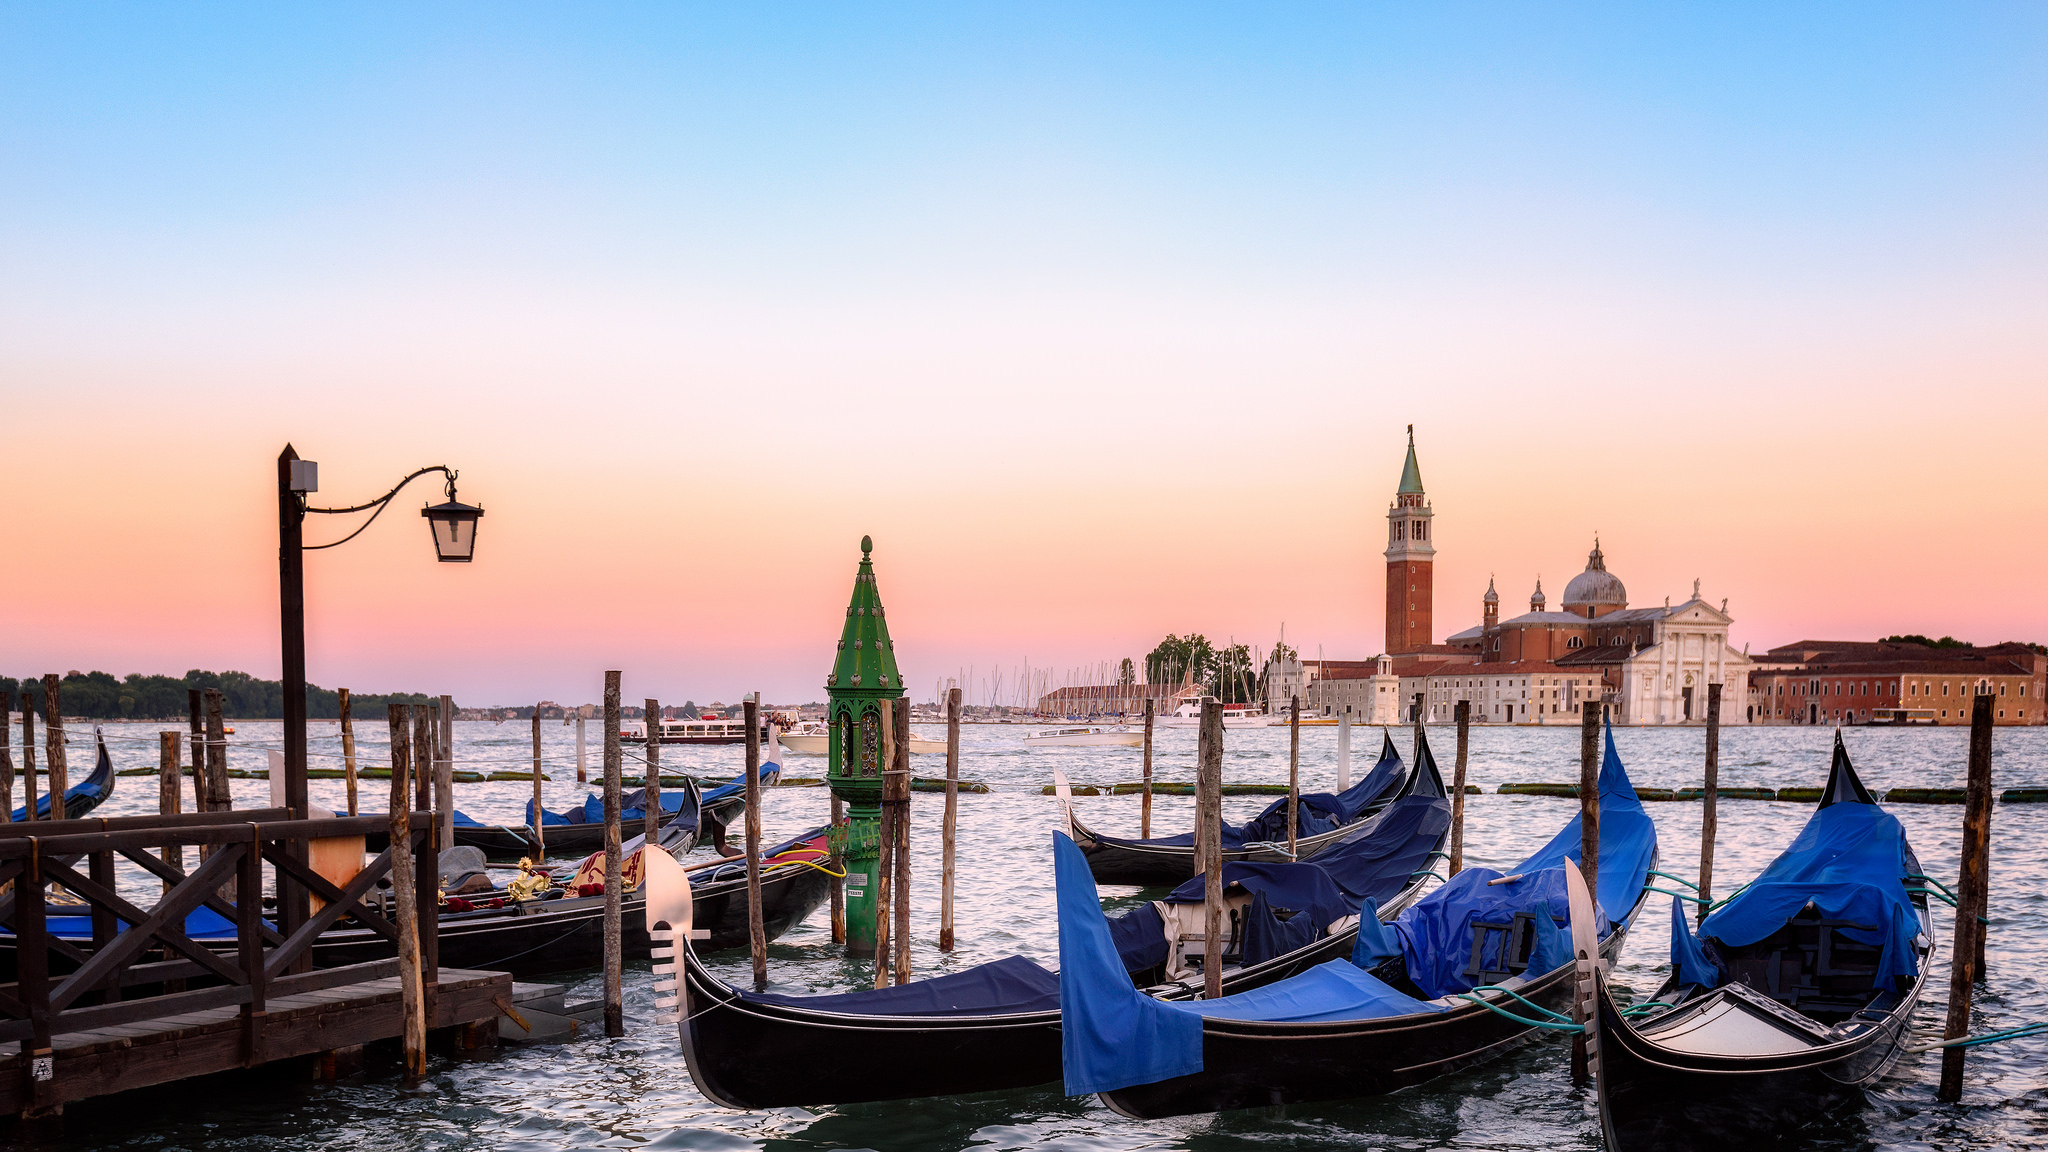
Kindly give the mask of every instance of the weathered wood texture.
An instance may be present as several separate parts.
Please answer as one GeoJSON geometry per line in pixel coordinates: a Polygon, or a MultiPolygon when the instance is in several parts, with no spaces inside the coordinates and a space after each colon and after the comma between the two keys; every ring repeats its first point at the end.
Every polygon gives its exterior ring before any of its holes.
{"type": "Polygon", "coordinates": [[[358,769],[352,718],[352,701],[350,689],[340,687],[338,694],[339,727],[343,753],[347,808],[348,815],[355,816],[359,814],[358,769]]]}
{"type": "MultiPolygon", "coordinates": [[[[28,693],[24,693],[21,705],[23,753],[22,774],[26,807],[25,818],[30,821],[36,820],[38,803],[37,764],[34,741],[34,715],[33,703],[28,693]]],[[[61,816],[61,811],[52,815],[61,816]]]]}
{"type": "Polygon", "coordinates": [[[623,1037],[623,959],[622,914],[623,886],[621,840],[622,747],[620,741],[621,671],[611,670],[605,673],[604,700],[603,790],[605,863],[604,916],[602,930],[604,1022],[607,1037],[623,1037]]]}
{"type": "Polygon", "coordinates": [[[14,777],[15,771],[11,749],[12,729],[13,693],[8,691],[0,691],[0,823],[7,823],[12,821],[14,777]]]}
{"type": "Polygon", "coordinates": [[[540,709],[538,702],[534,710],[531,733],[532,755],[532,792],[530,829],[535,851],[533,859],[536,866],[544,861],[545,846],[543,794],[542,737],[540,709]]]}
{"type": "Polygon", "coordinates": [[[757,692],[743,702],[743,712],[746,734],[744,766],[746,807],[745,824],[746,885],[750,955],[756,991],[765,990],[767,977],[766,956],[767,941],[763,914],[761,882],[761,856],[759,702],[757,692]]]}
{"type": "MultiPolygon", "coordinates": [[[[414,861],[408,852],[393,850],[391,876],[394,912],[397,924],[401,1020],[402,1060],[405,1079],[416,1082],[425,1075],[425,1040],[423,978],[418,931],[417,884],[413,873],[414,861]]],[[[393,703],[388,706],[391,767],[391,786],[388,810],[390,843],[395,847],[409,842],[409,780],[413,766],[411,705],[393,703]]]]}
{"type": "Polygon", "coordinates": [[[660,755],[661,711],[658,699],[648,698],[644,700],[645,728],[646,732],[643,810],[644,814],[643,831],[648,843],[654,843],[658,836],[662,813],[660,802],[660,755]]]}
{"type": "Polygon", "coordinates": [[[1299,772],[1300,726],[1299,695],[1290,695],[1289,716],[1290,741],[1289,776],[1287,814],[1288,851],[1291,857],[1297,852],[1299,814],[1299,772]]]}
{"type": "Polygon", "coordinates": [[[63,815],[63,802],[68,789],[68,767],[60,702],[60,678],[55,672],[43,675],[45,718],[46,768],[52,800],[52,817],[63,815]]]}
{"type": "Polygon", "coordinates": [[[1205,698],[1202,707],[1198,771],[1199,791],[1198,805],[1200,822],[1197,838],[1202,846],[1202,869],[1204,877],[1204,997],[1212,1000],[1221,996],[1223,956],[1223,897],[1220,801],[1224,725],[1220,699],[1205,698]]]}
{"type": "Polygon", "coordinates": [[[1708,686],[1705,738],[1703,802],[1701,829],[1701,852],[1698,882],[1698,916],[1703,919],[1712,900],[1712,869],[1717,827],[1718,771],[1718,752],[1723,684],[1711,682],[1708,686]]]}
{"type": "Polygon", "coordinates": [[[947,731],[947,755],[946,786],[942,827],[942,880],[939,949],[943,952],[951,952],[954,946],[954,918],[956,839],[960,744],[961,690],[956,687],[948,688],[946,699],[947,731]]]}
{"type": "MultiPolygon", "coordinates": [[[[1974,984],[1984,979],[1984,946],[1988,908],[1990,821],[1993,798],[1992,777],[1992,697],[1980,693],[1973,698],[1965,809],[1951,963],[1950,990],[1944,1039],[1953,1040],[1968,1036],[1974,984]]],[[[1953,1102],[1961,1100],[1966,1048],[1943,1048],[1938,1100],[1953,1102]]]]}
{"type": "Polygon", "coordinates": [[[1455,876],[1463,868],[1463,820],[1465,804],[1470,732],[1470,700],[1459,700],[1454,707],[1456,729],[1451,838],[1448,868],[1448,876],[1455,876]]]}
{"type": "MultiPolygon", "coordinates": [[[[180,732],[176,730],[160,731],[159,814],[167,817],[180,815],[182,806],[180,732]]],[[[184,853],[182,844],[168,843],[161,849],[163,863],[182,872],[184,868],[184,853]]],[[[166,878],[163,883],[164,890],[168,892],[173,883],[166,878]]]]}
{"type": "Polygon", "coordinates": [[[1143,747],[1140,839],[1149,839],[1153,804],[1153,767],[1155,712],[1155,702],[1149,695],[1144,703],[1143,747]]]}

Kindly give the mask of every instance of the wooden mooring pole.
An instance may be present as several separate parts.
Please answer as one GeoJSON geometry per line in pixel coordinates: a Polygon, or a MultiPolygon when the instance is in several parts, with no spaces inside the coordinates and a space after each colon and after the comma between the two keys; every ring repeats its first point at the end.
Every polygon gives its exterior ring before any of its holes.
{"type": "MultiPolygon", "coordinates": [[[[1581,772],[1579,794],[1581,809],[1581,869],[1589,894],[1598,905],[1599,816],[1598,753],[1600,730],[1600,708],[1590,702],[1582,711],[1581,736],[1581,772]]],[[[1590,1077],[1587,1037],[1582,1033],[1573,1033],[1570,1069],[1574,1080],[1584,1084],[1590,1077]]],[[[1587,1020],[1587,1007],[1582,996],[1573,996],[1573,1020],[1583,1026],[1587,1020]]]]}
{"type": "Polygon", "coordinates": [[[621,671],[613,670],[605,672],[603,736],[603,784],[605,864],[604,909],[602,931],[603,991],[605,1034],[613,1038],[624,1036],[622,981],[622,910],[623,888],[620,827],[621,811],[622,752],[620,741],[621,671]]]}
{"type": "Polygon", "coordinates": [[[13,692],[0,690],[0,823],[7,823],[12,821],[14,776],[15,772],[11,750],[12,730],[13,692]]]}
{"type": "Polygon", "coordinates": [[[939,948],[942,952],[951,952],[954,946],[953,906],[954,902],[957,811],[961,702],[960,688],[948,688],[946,697],[947,733],[947,760],[945,802],[942,823],[942,879],[939,948]]]}
{"type": "Polygon", "coordinates": [[[455,806],[453,792],[453,727],[455,710],[451,694],[441,694],[438,699],[436,757],[434,784],[435,807],[439,815],[438,823],[439,833],[436,843],[438,848],[448,848],[454,846],[453,819],[455,806]]]}
{"type": "MultiPolygon", "coordinates": [[[[643,800],[643,831],[646,845],[656,845],[663,813],[660,802],[660,763],[661,707],[657,699],[647,697],[644,701],[645,728],[647,735],[645,747],[645,766],[643,800]]],[[[758,728],[750,721],[748,748],[758,751],[758,728]]]]}
{"type": "MultiPolygon", "coordinates": [[[[180,732],[176,730],[160,731],[159,807],[162,816],[176,816],[180,814],[182,805],[180,732]]],[[[161,847],[161,857],[164,863],[180,872],[184,870],[183,845],[168,841],[161,847]]],[[[162,883],[163,891],[167,893],[174,887],[173,882],[167,879],[162,883]]]]}
{"type": "MultiPolygon", "coordinates": [[[[195,813],[209,811],[205,781],[205,739],[203,715],[203,693],[198,689],[188,689],[188,697],[190,749],[189,753],[195,813]]],[[[207,855],[203,849],[200,856],[207,855]]]]}
{"type": "MultiPolygon", "coordinates": [[[[1981,692],[1973,697],[1964,822],[1958,882],[1948,1007],[1944,1039],[1953,1041],[1969,1035],[1972,993],[1975,983],[1984,979],[1984,948],[1988,907],[1990,824],[1993,797],[1991,771],[1993,698],[1981,692]]],[[[1966,1048],[1952,1047],[1943,1050],[1938,1100],[1952,1103],[1961,1100],[1966,1048]]]]}
{"type": "Polygon", "coordinates": [[[1141,839],[1149,839],[1153,802],[1153,767],[1155,712],[1155,701],[1149,697],[1145,700],[1144,712],[1142,776],[1141,797],[1141,839]]]}
{"type": "MultiPolygon", "coordinates": [[[[204,696],[206,734],[203,811],[224,811],[232,809],[232,797],[228,781],[225,725],[223,715],[223,695],[218,689],[205,689],[204,696]]],[[[195,794],[199,793],[201,781],[195,777],[195,794]]]]}
{"type": "Polygon", "coordinates": [[[890,779],[896,797],[894,869],[894,983],[900,985],[908,981],[911,974],[910,902],[911,886],[911,831],[910,702],[907,697],[898,701],[895,711],[896,746],[890,779]]]}
{"type": "Polygon", "coordinates": [[[878,823],[878,856],[875,892],[875,965],[874,988],[879,989],[888,987],[892,958],[890,939],[892,927],[891,904],[893,883],[894,821],[896,812],[889,774],[895,763],[895,734],[894,711],[900,702],[885,699],[877,702],[879,731],[881,746],[879,762],[883,772],[883,792],[878,823]]]}
{"type": "Polygon", "coordinates": [[[68,773],[64,731],[59,700],[60,677],[56,674],[48,673],[43,676],[45,715],[46,770],[48,775],[52,819],[67,819],[68,773]]]}
{"type": "Polygon", "coordinates": [[[1447,876],[1455,876],[1463,869],[1463,818],[1465,802],[1470,730],[1470,700],[1460,700],[1454,706],[1456,732],[1450,849],[1447,876]]]}
{"type": "Polygon", "coordinates": [[[544,830],[542,737],[540,708],[538,702],[534,709],[531,732],[532,758],[532,790],[531,829],[535,855],[533,861],[538,867],[545,858],[545,835],[544,830]]]}
{"type": "Polygon", "coordinates": [[[576,783],[587,783],[585,718],[579,714],[575,723],[576,735],[576,783]]]}
{"type": "Polygon", "coordinates": [[[37,819],[38,797],[37,766],[34,741],[34,701],[30,692],[25,691],[21,700],[23,755],[22,771],[26,809],[24,818],[30,822],[37,819]]]}
{"type": "Polygon", "coordinates": [[[1217,698],[1203,698],[1198,769],[1198,841],[1203,845],[1201,859],[1204,882],[1204,998],[1215,999],[1222,995],[1223,907],[1222,856],[1220,830],[1223,737],[1222,704],[1217,698]]]}
{"type": "Polygon", "coordinates": [[[767,943],[763,916],[761,878],[761,817],[759,696],[756,692],[743,702],[743,716],[746,727],[745,762],[745,826],[746,884],[749,942],[755,991],[764,991],[767,983],[767,943]]]}
{"type": "Polygon", "coordinates": [[[1337,739],[1337,781],[1336,790],[1340,793],[1348,789],[1350,782],[1351,752],[1351,720],[1347,705],[1347,711],[1339,716],[1337,739]]]}
{"type": "Polygon", "coordinates": [[[393,703],[388,705],[391,757],[391,781],[389,816],[391,882],[398,940],[401,1005],[403,1020],[402,1055],[405,1080],[415,1084],[425,1077],[425,1025],[423,980],[418,925],[417,885],[411,848],[410,815],[411,789],[407,786],[414,762],[412,705],[393,703]]]}
{"type": "Polygon", "coordinates": [[[1717,833],[1718,755],[1721,703],[1723,685],[1717,682],[1708,684],[1706,720],[1703,801],[1701,831],[1701,853],[1699,870],[1697,915],[1703,921],[1712,900],[1712,866],[1717,833]]]}
{"type": "Polygon", "coordinates": [[[352,702],[350,690],[346,688],[339,688],[338,696],[339,727],[343,752],[347,807],[348,814],[352,817],[359,814],[358,775],[355,742],[352,721],[352,702]]]}
{"type": "Polygon", "coordinates": [[[431,811],[436,807],[433,795],[437,740],[436,733],[435,704],[427,703],[412,708],[413,722],[412,745],[414,794],[412,807],[424,811],[431,811]]]}
{"type": "Polygon", "coordinates": [[[1290,859],[1297,853],[1298,824],[1300,716],[1298,694],[1291,694],[1289,713],[1290,742],[1289,780],[1287,815],[1288,849],[1290,859]]]}

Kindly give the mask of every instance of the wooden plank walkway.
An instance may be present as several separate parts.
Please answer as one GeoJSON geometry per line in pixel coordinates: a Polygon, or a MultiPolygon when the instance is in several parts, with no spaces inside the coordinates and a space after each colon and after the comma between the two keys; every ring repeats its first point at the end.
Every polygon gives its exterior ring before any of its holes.
{"type": "MultiPolygon", "coordinates": [[[[238,1006],[215,1007],[53,1035],[48,1078],[34,1078],[18,1052],[0,1058],[0,1115],[49,1110],[71,1101],[399,1037],[403,1031],[399,981],[387,963],[361,965],[367,979],[270,997],[265,1011],[246,1020],[238,1006]]],[[[513,992],[510,974],[444,968],[426,993],[429,1029],[492,1022],[513,992]]]]}

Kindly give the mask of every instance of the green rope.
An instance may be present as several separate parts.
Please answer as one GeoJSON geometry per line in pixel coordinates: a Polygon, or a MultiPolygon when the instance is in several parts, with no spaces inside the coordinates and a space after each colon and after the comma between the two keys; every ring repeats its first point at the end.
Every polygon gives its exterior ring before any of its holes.
{"type": "Polygon", "coordinates": [[[1940,889],[1950,897],[1953,902],[1955,898],[1955,893],[1939,880],[1933,877],[1920,874],[1912,874],[1903,878],[1907,880],[1918,880],[1934,886],[1940,889]]]}
{"type": "Polygon", "coordinates": [[[1411,872],[1409,879],[1413,880],[1419,877],[1429,876],[1444,880],[1441,875],[1431,870],[1422,870],[1420,871],[1411,872]]]}
{"type": "MultiPolygon", "coordinates": [[[[1555,1021],[1570,1022],[1570,1017],[1539,1005],[1513,990],[1497,985],[1487,985],[1474,988],[1473,993],[1492,991],[1500,993],[1509,997],[1533,1011],[1541,1014],[1555,1021]]],[[[1471,993],[1460,994],[1470,997],[1471,993]]]]}
{"type": "Polygon", "coordinates": [[[1646,1001],[1620,1009],[1619,1014],[1624,1017],[1631,1017],[1647,1015],[1656,1010],[1674,1008],[1674,1005],[1659,1001],[1646,1001]]]}
{"type": "Polygon", "coordinates": [[[1671,890],[1667,890],[1645,884],[1644,891],[1668,895],[1678,899],[1687,900],[1702,904],[1707,904],[1705,900],[1699,897],[1671,890]]]}
{"type": "Polygon", "coordinates": [[[1700,890],[1698,885],[1679,876],[1667,872],[1651,870],[1646,874],[1665,878],[1680,883],[1696,891],[1700,890]]]}
{"type": "Polygon", "coordinates": [[[1426,860],[1432,858],[1441,858],[1447,860],[1451,858],[1449,854],[1441,851],[1432,851],[1423,858],[1426,860]]]}
{"type": "Polygon", "coordinates": [[[1913,1046],[1907,1050],[1917,1053],[1945,1048],[1967,1048],[2009,1040],[2048,1034],[2048,1022],[2036,1022],[2018,1027],[1972,1037],[1913,1046]]]}
{"type": "Polygon", "coordinates": [[[1471,993],[1459,993],[1461,997],[1508,1019],[1526,1027],[1546,1029],[1556,1031],[1591,1034],[1593,1026],[1591,1022],[1581,1025],[1567,1021],[1561,1023],[1543,1020],[1535,1020],[1520,1016],[1471,993]]]}

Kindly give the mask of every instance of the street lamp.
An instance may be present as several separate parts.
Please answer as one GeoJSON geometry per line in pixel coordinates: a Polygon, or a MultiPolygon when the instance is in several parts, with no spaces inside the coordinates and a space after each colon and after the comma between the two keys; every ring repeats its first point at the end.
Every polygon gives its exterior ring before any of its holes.
{"type": "MultiPolygon", "coordinates": [[[[446,502],[424,508],[439,561],[466,563],[473,559],[477,523],[484,509],[456,501],[456,470],[439,465],[413,471],[382,497],[347,508],[310,508],[305,496],[318,490],[316,462],[301,459],[289,443],[278,458],[278,501],[280,536],[280,593],[283,681],[285,804],[299,820],[308,816],[303,551],[336,547],[353,539],[369,526],[409,482],[432,471],[446,476],[446,502]],[[352,533],[329,544],[304,546],[303,525],[306,514],[341,515],[369,511],[372,515],[352,533]]],[[[280,872],[278,894],[287,938],[310,916],[309,892],[280,872]]],[[[294,855],[303,857],[305,841],[294,842],[294,855]]]]}

